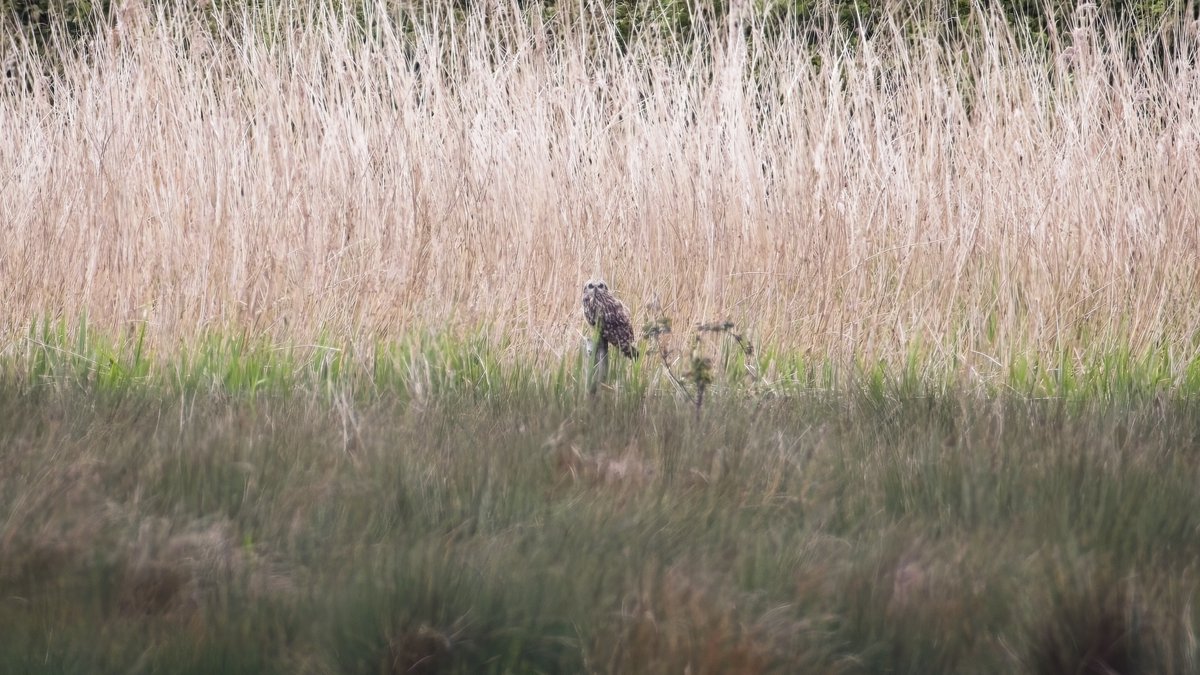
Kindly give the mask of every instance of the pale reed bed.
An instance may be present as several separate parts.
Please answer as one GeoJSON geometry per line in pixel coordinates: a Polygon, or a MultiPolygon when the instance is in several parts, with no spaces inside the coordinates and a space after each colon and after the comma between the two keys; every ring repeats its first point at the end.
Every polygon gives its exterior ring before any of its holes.
{"type": "MultiPolygon", "coordinates": [[[[899,361],[913,354],[964,369],[1004,367],[1015,357],[1166,349],[1181,365],[1196,358],[1200,327],[1200,92],[1195,25],[1170,25],[1171,46],[1120,44],[1124,34],[1084,9],[1047,50],[1031,49],[998,22],[984,22],[973,38],[952,46],[887,30],[867,39],[766,37],[749,15],[689,44],[649,31],[625,50],[600,22],[481,12],[467,18],[374,16],[369,39],[351,19],[311,14],[241,17],[214,33],[193,18],[127,11],[80,56],[63,52],[59,75],[7,81],[0,95],[0,320],[6,345],[17,344],[37,317],[87,318],[91,325],[118,332],[142,323],[152,345],[169,347],[211,330],[299,342],[319,334],[351,342],[397,339],[416,330],[486,331],[529,359],[558,358],[578,345],[580,283],[602,273],[640,322],[659,310],[680,325],[730,317],[762,344],[821,356],[899,361]]],[[[0,46],[18,74],[53,70],[16,39],[0,46]]]]}

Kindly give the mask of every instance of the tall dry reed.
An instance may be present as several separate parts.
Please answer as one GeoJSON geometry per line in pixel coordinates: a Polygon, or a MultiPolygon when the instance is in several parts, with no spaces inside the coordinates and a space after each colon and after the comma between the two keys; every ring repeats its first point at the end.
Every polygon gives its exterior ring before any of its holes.
{"type": "Polygon", "coordinates": [[[913,37],[898,24],[866,38],[831,33],[766,36],[752,15],[737,17],[690,44],[651,30],[623,46],[603,21],[481,10],[467,17],[372,15],[369,37],[353,19],[306,11],[239,17],[215,32],[182,12],[169,18],[129,6],[81,52],[59,51],[57,72],[16,35],[0,47],[15,73],[0,90],[0,321],[6,344],[17,342],[36,316],[87,317],[112,331],[142,321],[153,344],[174,345],[206,330],[234,331],[276,340],[303,340],[320,333],[351,340],[387,339],[418,328],[489,329],[529,356],[559,356],[577,345],[580,282],[603,273],[641,321],[657,308],[680,323],[729,317],[750,330],[758,342],[829,356],[896,359],[919,349],[932,360],[985,367],[1025,353],[1077,355],[1097,350],[1166,348],[1178,360],[1194,359],[1200,340],[1200,84],[1196,25],[1171,25],[1172,45],[1133,44],[1085,6],[1074,18],[1074,30],[1035,50],[997,21],[982,20],[974,37],[958,43],[913,37]]]}

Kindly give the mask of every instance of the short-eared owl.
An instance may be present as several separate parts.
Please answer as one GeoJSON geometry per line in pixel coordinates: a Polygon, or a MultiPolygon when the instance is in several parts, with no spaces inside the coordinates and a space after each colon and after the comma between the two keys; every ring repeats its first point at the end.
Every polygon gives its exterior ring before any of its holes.
{"type": "Polygon", "coordinates": [[[582,300],[584,315],[590,325],[595,326],[600,322],[602,348],[610,344],[616,347],[627,357],[634,358],[638,355],[629,313],[625,306],[610,293],[606,283],[602,280],[591,279],[585,284],[582,300]]]}

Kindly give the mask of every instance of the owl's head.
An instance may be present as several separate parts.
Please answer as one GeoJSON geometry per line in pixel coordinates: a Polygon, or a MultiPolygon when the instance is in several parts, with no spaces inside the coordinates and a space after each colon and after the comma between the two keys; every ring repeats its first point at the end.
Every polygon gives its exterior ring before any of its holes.
{"type": "Polygon", "coordinates": [[[593,298],[598,294],[603,295],[608,293],[608,288],[606,282],[601,279],[590,279],[584,286],[584,298],[589,299],[593,298]]]}

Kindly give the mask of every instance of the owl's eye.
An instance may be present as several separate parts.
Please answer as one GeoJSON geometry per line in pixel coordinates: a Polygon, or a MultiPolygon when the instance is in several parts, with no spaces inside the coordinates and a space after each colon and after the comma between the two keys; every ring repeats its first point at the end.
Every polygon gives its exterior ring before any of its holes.
{"type": "Polygon", "coordinates": [[[589,282],[586,286],[587,289],[591,289],[594,288],[595,285],[594,284],[589,282]]]}
{"type": "Polygon", "coordinates": [[[606,288],[607,288],[605,283],[601,283],[597,285],[598,288],[602,290],[606,290],[606,288]]]}

